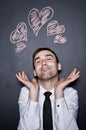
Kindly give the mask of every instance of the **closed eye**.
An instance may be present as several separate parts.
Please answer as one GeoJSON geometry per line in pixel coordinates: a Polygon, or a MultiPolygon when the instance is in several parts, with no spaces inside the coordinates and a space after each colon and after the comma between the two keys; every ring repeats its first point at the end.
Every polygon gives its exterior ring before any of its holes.
{"type": "Polygon", "coordinates": [[[53,57],[51,56],[47,56],[47,60],[53,60],[53,57]]]}
{"type": "Polygon", "coordinates": [[[36,63],[37,64],[41,63],[41,60],[36,60],[35,64],[36,63]]]}

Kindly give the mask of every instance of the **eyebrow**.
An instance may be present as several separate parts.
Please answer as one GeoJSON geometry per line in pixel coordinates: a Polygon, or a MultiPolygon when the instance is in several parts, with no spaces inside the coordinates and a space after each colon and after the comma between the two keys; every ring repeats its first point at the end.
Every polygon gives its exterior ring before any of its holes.
{"type": "MultiPolygon", "coordinates": [[[[51,54],[47,54],[44,56],[48,57],[49,56],[53,57],[53,55],[51,54]]],[[[40,57],[38,57],[33,60],[36,61],[38,59],[40,59],[40,57]]]]}

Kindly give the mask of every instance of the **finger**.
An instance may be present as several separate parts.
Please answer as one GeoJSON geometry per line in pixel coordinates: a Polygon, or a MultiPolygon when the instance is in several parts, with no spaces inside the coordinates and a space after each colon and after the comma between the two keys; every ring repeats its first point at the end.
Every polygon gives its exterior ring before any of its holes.
{"type": "Polygon", "coordinates": [[[80,76],[80,71],[77,71],[76,73],[76,69],[73,75],[73,77],[76,76],[74,77],[80,76]]]}
{"type": "Polygon", "coordinates": [[[72,72],[72,76],[75,75],[75,74],[77,70],[75,67],[72,72]]]}
{"type": "Polygon", "coordinates": [[[74,81],[80,77],[80,71],[78,71],[71,79],[71,81],[74,81]]]}
{"type": "Polygon", "coordinates": [[[76,77],[80,77],[80,71],[78,71],[75,76],[76,77]]]}
{"type": "Polygon", "coordinates": [[[75,75],[77,71],[76,67],[75,69],[74,67],[73,74],[74,75],[75,75]]]}
{"type": "Polygon", "coordinates": [[[16,76],[18,79],[18,74],[16,72],[16,76]]]}
{"type": "Polygon", "coordinates": [[[30,81],[27,75],[23,70],[22,72],[22,78],[25,80],[30,81]]]}
{"type": "Polygon", "coordinates": [[[74,81],[80,77],[80,75],[76,75],[73,79],[73,81],[74,81]]]}
{"type": "Polygon", "coordinates": [[[68,77],[68,78],[72,76],[73,76],[74,70],[72,70],[68,77]]]}
{"type": "Polygon", "coordinates": [[[16,72],[16,77],[19,78],[17,77],[21,77],[21,75],[19,71],[17,74],[16,72]]]}
{"type": "Polygon", "coordinates": [[[19,72],[18,71],[18,76],[21,77],[22,77],[22,74],[19,72]]]}
{"type": "Polygon", "coordinates": [[[22,71],[22,78],[25,79],[25,73],[26,72],[22,71]]]}
{"type": "Polygon", "coordinates": [[[79,71],[75,74],[80,75],[80,71],[79,71]]]}
{"type": "Polygon", "coordinates": [[[30,80],[26,74],[24,75],[25,79],[25,80],[30,81],[30,80]]]}
{"type": "Polygon", "coordinates": [[[76,73],[77,69],[75,67],[69,75],[68,78],[72,78],[76,73]]]}
{"type": "Polygon", "coordinates": [[[22,77],[20,72],[17,74],[16,75],[17,79],[20,81],[22,81],[22,77]]]}

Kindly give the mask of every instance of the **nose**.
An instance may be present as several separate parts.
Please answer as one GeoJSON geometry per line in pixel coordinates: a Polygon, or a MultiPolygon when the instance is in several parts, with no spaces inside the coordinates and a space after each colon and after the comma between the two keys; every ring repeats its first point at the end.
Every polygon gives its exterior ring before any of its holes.
{"type": "Polygon", "coordinates": [[[42,61],[42,65],[46,65],[46,59],[43,59],[42,61]]]}

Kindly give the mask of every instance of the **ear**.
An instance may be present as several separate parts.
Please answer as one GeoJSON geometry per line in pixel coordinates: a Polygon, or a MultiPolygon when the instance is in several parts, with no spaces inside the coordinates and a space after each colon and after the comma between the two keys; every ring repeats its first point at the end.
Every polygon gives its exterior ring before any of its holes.
{"type": "Polygon", "coordinates": [[[61,63],[58,63],[58,70],[62,70],[62,66],[61,63]]]}
{"type": "Polygon", "coordinates": [[[34,76],[36,76],[36,73],[34,69],[34,76]]]}

